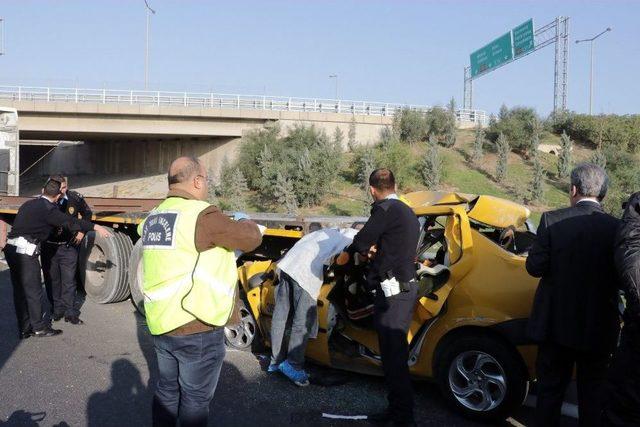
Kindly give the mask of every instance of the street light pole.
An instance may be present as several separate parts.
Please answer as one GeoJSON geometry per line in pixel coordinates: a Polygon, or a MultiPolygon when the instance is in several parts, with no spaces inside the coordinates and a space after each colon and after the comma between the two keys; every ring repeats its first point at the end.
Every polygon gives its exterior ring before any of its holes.
{"type": "Polygon", "coordinates": [[[334,78],[335,80],[335,100],[338,100],[338,76],[337,74],[333,74],[328,76],[330,77],[328,78],[334,78]]]}
{"type": "Polygon", "coordinates": [[[144,89],[147,90],[148,88],[148,84],[149,52],[149,39],[150,17],[150,12],[154,14],[156,13],[148,4],[147,0],[144,0],[146,9],[146,27],[145,50],[145,61],[144,84],[144,89]]]}
{"type": "Polygon", "coordinates": [[[594,71],[594,41],[599,37],[608,32],[612,30],[609,26],[604,31],[589,39],[576,40],[576,44],[583,42],[590,42],[590,81],[589,88],[590,86],[589,97],[589,115],[592,115],[593,105],[593,89],[594,83],[593,79],[594,71]]]}

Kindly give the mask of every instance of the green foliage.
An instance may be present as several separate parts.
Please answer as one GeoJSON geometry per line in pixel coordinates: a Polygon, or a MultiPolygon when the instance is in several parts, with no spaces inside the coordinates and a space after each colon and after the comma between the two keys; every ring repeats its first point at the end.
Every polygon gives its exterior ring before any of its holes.
{"type": "Polygon", "coordinates": [[[413,180],[414,172],[412,165],[412,161],[413,155],[410,147],[396,140],[392,140],[384,145],[381,144],[377,146],[376,154],[378,167],[384,167],[389,169],[394,173],[398,187],[403,188],[413,180]]]}
{"type": "Polygon", "coordinates": [[[219,202],[216,192],[217,190],[217,186],[214,177],[214,173],[213,169],[209,168],[207,172],[208,177],[207,180],[208,188],[207,201],[211,204],[217,206],[219,202]]]}
{"type": "Polygon", "coordinates": [[[475,135],[472,154],[471,157],[472,162],[476,165],[480,163],[484,155],[483,150],[485,138],[485,134],[482,127],[479,123],[475,130],[475,135]]]}
{"type": "Polygon", "coordinates": [[[530,147],[531,137],[531,128],[530,123],[538,119],[534,109],[523,107],[516,107],[509,109],[504,104],[501,108],[497,119],[491,120],[487,132],[487,136],[490,141],[496,142],[500,133],[503,133],[515,151],[524,152],[530,147]]]}
{"type": "Polygon", "coordinates": [[[292,215],[296,215],[298,210],[297,199],[292,182],[288,179],[280,172],[277,172],[276,178],[273,190],[273,194],[278,205],[285,207],[287,214],[292,215]]]}
{"type": "Polygon", "coordinates": [[[349,126],[348,133],[348,147],[349,151],[353,152],[355,150],[356,146],[356,123],[355,118],[356,117],[352,116],[349,126]]]}
{"type": "Polygon", "coordinates": [[[405,108],[395,114],[393,120],[393,131],[398,134],[401,141],[406,142],[410,144],[414,144],[425,139],[427,135],[429,128],[428,124],[422,112],[405,108]]]}
{"type": "Polygon", "coordinates": [[[604,201],[604,206],[607,211],[614,215],[619,216],[622,211],[621,206],[623,202],[627,200],[629,196],[640,188],[640,168],[637,167],[638,161],[637,155],[620,150],[613,146],[606,146],[603,151],[606,158],[607,168],[607,172],[610,178],[610,184],[609,191],[604,201]]]}
{"type": "Polygon", "coordinates": [[[542,201],[544,196],[544,181],[546,173],[538,155],[535,155],[533,162],[533,174],[532,179],[530,184],[531,192],[531,199],[535,201],[542,201]]]}
{"type": "Polygon", "coordinates": [[[558,157],[557,169],[559,178],[563,179],[568,177],[570,173],[572,165],[572,142],[569,136],[568,136],[564,131],[561,136],[560,151],[558,157]]]}
{"type": "Polygon", "coordinates": [[[365,202],[364,202],[362,211],[365,215],[369,213],[369,205],[371,204],[372,200],[369,190],[369,178],[372,172],[377,168],[375,154],[373,148],[369,146],[363,146],[357,164],[357,174],[359,185],[363,193],[365,202]]]}
{"type": "Polygon", "coordinates": [[[509,143],[507,139],[503,133],[500,133],[497,139],[497,150],[498,156],[496,166],[496,170],[495,177],[497,182],[502,183],[507,175],[508,159],[508,155],[510,151],[509,143]]]}
{"type": "Polygon", "coordinates": [[[396,142],[400,142],[399,135],[391,127],[385,126],[380,132],[379,141],[380,139],[379,145],[381,148],[386,149],[392,144],[396,142]]]}
{"type": "Polygon", "coordinates": [[[223,174],[221,169],[220,190],[220,195],[226,200],[221,207],[224,209],[228,209],[234,211],[244,211],[247,207],[247,196],[248,190],[247,181],[239,168],[229,169],[229,172],[223,174]]]}
{"type": "Polygon", "coordinates": [[[256,167],[256,161],[259,157],[265,146],[270,147],[274,147],[279,139],[280,127],[277,122],[271,122],[261,129],[253,130],[247,133],[242,139],[242,143],[239,148],[239,152],[237,162],[237,166],[242,172],[246,178],[250,188],[260,188],[260,183],[263,173],[259,167],[256,167]]]}
{"type": "Polygon", "coordinates": [[[559,134],[564,131],[574,140],[578,140],[597,148],[599,139],[603,144],[614,146],[621,150],[627,150],[630,152],[637,152],[640,148],[640,115],[608,115],[592,116],[584,114],[568,113],[554,117],[553,124],[553,128],[554,132],[559,134]]]}
{"type": "Polygon", "coordinates": [[[241,145],[238,166],[241,171],[250,178],[248,182],[250,188],[259,192],[263,197],[272,198],[277,179],[278,173],[291,182],[299,205],[308,206],[319,203],[331,188],[340,170],[342,157],[341,148],[323,132],[313,126],[295,125],[286,137],[280,137],[279,132],[269,128],[250,132],[241,145]]]}
{"type": "Polygon", "coordinates": [[[428,135],[434,135],[440,139],[445,136],[450,129],[456,127],[455,116],[448,110],[437,106],[430,109],[427,113],[425,117],[427,124],[427,131],[428,135]]]}
{"type": "Polygon", "coordinates": [[[589,161],[599,166],[604,169],[606,169],[607,163],[607,159],[602,149],[598,148],[591,156],[589,161]]]}
{"type": "Polygon", "coordinates": [[[540,141],[540,138],[544,128],[542,122],[536,117],[532,118],[529,124],[530,138],[530,144],[528,150],[529,153],[535,160],[538,156],[538,149],[540,141]]]}
{"type": "Polygon", "coordinates": [[[427,148],[421,166],[421,174],[424,184],[428,190],[436,190],[440,184],[442,172],[442,159],[440,158],[439,149],[435,136],[431,135],[427,144],[427,148]]]}
{"type": "Polygon", "coordinates": [[[451,148],[455,145],[457,133],[457,129],[455,120],[455,116],[452,116],[453,118],[447,126],[447,128],[444,139],[443,144],[446,148],[451,148]]]}

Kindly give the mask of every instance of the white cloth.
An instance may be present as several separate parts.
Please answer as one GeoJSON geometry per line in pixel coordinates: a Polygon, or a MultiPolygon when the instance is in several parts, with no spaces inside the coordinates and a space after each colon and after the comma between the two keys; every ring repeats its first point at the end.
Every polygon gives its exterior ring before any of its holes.
{"type": "Polygon", "coordinates": [[[324,266],[329,264],[332,257],[338,254],[346,247],[352,243],[354,237],[358,231],[351,228],[326,228],[308,234],[301,238],[285,255],[278,263],[278,270],[284,272],[297,282],[312,298],[317,299],[323,280],[324,266]]]}

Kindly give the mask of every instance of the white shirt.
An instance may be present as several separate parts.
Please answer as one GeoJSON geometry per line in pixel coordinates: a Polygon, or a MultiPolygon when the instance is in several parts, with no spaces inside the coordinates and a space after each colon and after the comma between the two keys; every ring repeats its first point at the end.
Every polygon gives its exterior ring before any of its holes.
{"type": "Polygon", "coordinates": [[[332,257],[338,254],[346,247],[351,244],[358,231],[351,228],[326,228],[307,234],[294,245],[278,263],[278,270],[283,271],[298,283],[312,298],[317,299],[321,287],[323,282],[324,266],[329,264],[332,257]]]}

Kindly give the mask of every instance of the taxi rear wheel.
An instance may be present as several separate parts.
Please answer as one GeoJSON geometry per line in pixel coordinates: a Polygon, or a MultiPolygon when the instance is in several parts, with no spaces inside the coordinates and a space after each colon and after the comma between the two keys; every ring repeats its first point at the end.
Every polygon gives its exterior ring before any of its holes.
{"type": "Polygon", "coordinates": [[[529,383],[526,372],[514,349],[509,348],[502,340],[490,336],[474,335],[457,335],[443,342],[439,348],[436,364],[437,379],[442,392],[449,404],[458,411],[471,418],[484,421],[502,419],[522,404],[528,392],[529,383]]]}

